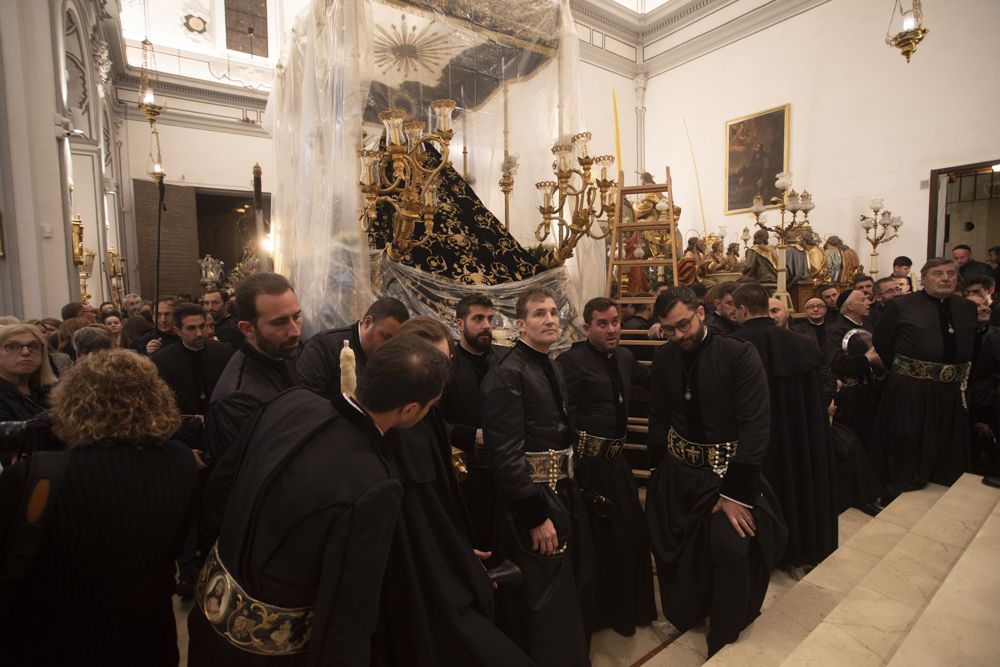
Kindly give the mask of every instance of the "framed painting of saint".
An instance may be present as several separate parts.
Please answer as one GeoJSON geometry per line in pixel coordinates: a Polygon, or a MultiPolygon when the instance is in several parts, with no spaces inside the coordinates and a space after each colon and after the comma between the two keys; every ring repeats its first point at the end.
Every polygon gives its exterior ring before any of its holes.
{"type": "Polygon", "coordinates": [[[775,186],[775,176],[780,172],[789,170],[789,133],[790,103],[729,121],[726,124],[726,151],[725,162],[726,192],[724,214],[743,213],[750,208],[755,194],[761,194],[765,205],[770,206],[771,197],[780,196],[780,192],[775,186]]]}

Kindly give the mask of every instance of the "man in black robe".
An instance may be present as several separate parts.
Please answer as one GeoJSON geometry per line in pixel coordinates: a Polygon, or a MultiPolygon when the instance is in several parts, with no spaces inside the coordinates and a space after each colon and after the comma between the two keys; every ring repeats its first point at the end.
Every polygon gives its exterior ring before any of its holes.
{"type": "Polygon", "coordinates": [[[730,335],[737,331],[738,325],[735,318],[735,307],[733,303],[733,294],[739,286],[737,282],[731,281],[720,284],[717,288],[714,310],[707,315],[705,319],[706,325],[712,333],[719,335],[730,335]]]}
{"type": "Polygon", "coordinates": [[[792,326],[793,330],[810,336],[817,344],[821,351],[825,348],[826,341],[827,307],[822,298],[812,297],[807,300],[803,307],[806,317],[795,322],[792,326]]]}
{"type": "Polygon", "coordinates": [[[839,315],[833,324],[828,325],[825,352],[827,360],[840,385],[835,401],[837,405],[834,421],[845,426],[858,435],[880,479],[884,483],[886,474],[883,447],[873,436],[875,417],[877,413],[882,389],[881,379],[886,373],[881,359],[870,343],[873,329],[869,316],[870,305],[862,290],[852,290],[842,295],[839,315]]]}
{"type": "Polygon", "coordinates": [[[837,388],[831,375],[828,382],[820,369],[824,363],[822,352],[813,339],[777,325],[768,314],[768,293],[761,285],[749,284],[741,287],[734,295],[737,321],[742,325],[735,337],[750,343],[756,348],[768,377],[771,410],[769,443],[762,464],[763,474],[779,500],[788,532],[787,545],[780,564],[785,567],[815,566],[836,549],[838,534],[838,514],[835,493],[836,464],[829,438],[827,409],[837,388]]]}
{"type": "Polygon", "coordinates": [[[173,313],[177,299],[172,296],[162,296],[157,306],[157,314],[154,328],[133,341],[131,348],[140,354],[147,356],[151,355],[162,348],[175,344],[179,341],[175,328],[173,313]]]}
{"type": "Polygon", "coordinates": [[[199,577],[198,606],[189,616],[189,666],[207,665],[369,665],[384,569],[399,512],[402,490],[398,481],[392,479],[381,449],[383,437],[392,428],[408,428],[421,420],[441,394],[450,365],[433,346],[411,335],[389,343],[369,358],[368,366],[358,379],[356,397],[341,395],[329,401],[301,387],[285,391],[259,412],[235,446],[241,449],[239,470],[217,543],[199,577]]]}
{"type": "Polygon", "coordinates": [[[929,482],[950,485],[970,466],[969,419],[965,393],[978,327],[976,305],[954,294],[957,284],[958,270],[954,261],[942,257],[928,260],[921,270],[922,291],[891,300],[874,331],[874,348],[890,371],[877,416],[875,434],[885,445],[888,462],[887,502],[902,492],[922,488],[929,482]]]}
{"type": "Polygon", "coordinates": [[[238,463],[239,452],[230,452],[231,446],[255,412],[283,391],[300,384],[294,362],[301,346],[300,338],[303,315],[296,294],[287,279],[280,274],[261,272],[242,279],[235,292],[235,308],[245,340],[226,366],[212,394],[205,424],[209,448],[214,463],[202,508],[199,544],[206,551],[216,539],[238,463]]]}
{"type": "Polygon", "coordinates": [[[453,373],[441,402],[441,410],[444,418],[451,427],[451,445],[463,451],[467,474],[461,485],[461,489],[473,528],[473,545],[486,552],[492,548],[493,527],[496,489],[484,447],[483,414],[481,384],[487,374],[509,350],[492,344],[493,303],[484,293],[464,297],[456,305],[456,323],[460,336],[453,359],[453,373]]]}
{"type": "Polygon", "coordinates": [[[875,282],[873,294],[874,300],[871,306],[870,317],[875,325],[889,301],[901,295],[901,290],[898,283],[894,277],[891,276],[882,278],[875,282]]]}
{"type": "Polygon", "coordinates": [[[509,590],[499,589],[496,597],[498,626],[538,664],[571,667],[589,664],[588,640],[593,600],[593,544],[581,493],[570,472],[574,439],[566,408],[566,387],[561,371],[548,357],[549,348],[558,340],[560,320],[554,296],[546,290],[532,289],[521,295],[516,305],[517,325],[521,338],[512,350],[487,376],[483,383],[486,448],[498,489],[497,534],[494,543],[494,558],[513,560],[524,573],[524,583],[509,590]]]}
{"type": "Polygon", "coordinates": [[[656,618],[651,565],[645,521],[632,471],[623,451],[626,436],[632,385],[637,384],[649,387],[650,367],[639,364],[629,349],[619,346],[621,329],[616,304],[607,298],[599,297],[588,301],[583,310],[584,328],[588,337],[557,358],[566,379],[568,413],[577,434],[574,465],[576,478],[587,502],[594,541],[597,568],[594,631],[610,627],[622,636],[633,636],[636,627],[648,625],[656,618]]]}
{"type": "Polygon", "coordinates": [[[832,323],[836,318],[839,313],[837,303],[840,292],[836,286],[829,284],[823,284],[818,287],[816,292],[823,301],[827,308],[826,315],[826,319],[827,323],[832,323]]]}
{"type": "MultiPolygon", "coordinates": [[[[493,592],[482,561],[491,554],[473,550],[472,528],[454,472],[448,428],[437,405],[413,428],[387,434],[383,447],[392,477],[403,485],[402,511],[397,523],[385,571],[378,621],[373,640],[372,666],[434,667],[444,664],[499,667],[526,666],[532,664],[525,654],[493,624],[493,592]]],[[[397,336],[418,336],[435,346],[444,358],[450,358],[453,346],[449,330],[438,320],[423,315],[409,320],[401,326],[397,336]]]]}
{"type": "MultiPolygon", "coordinates": [[[[990,325],[992,312],[988,298],[980,293],[967,293],[966,298],[977,306],[979,326],[977,350],[971,368],[968,391],[968,402],[973,429],[973,470],[986,475],[988,479],[995,479],[1000,469],[1000,453],[997,449],[996,433],[1000,433],[1000,413],[998,399],[998,380],[1000,376],[1000,328],[990,325]]],[[[982,279],[981,275],[974,279],[982,279]]]]}
{"type": "Polygon", "coordinates": [[[683,633],[710,617],[709,655],[737,639],[739,632],[759,614],[772,569],[784,551],[786,533],[777,503],[759,470],[769,443],[770,406],[767,376],[754,346],[736,338],[711,334],[703,323],[704,311],[688,288],[674,288],[658,297],[654,310],[664,335],[672,342],[658,349],[653,364],[650,441],[667,442],[668,454],[653,475],[647,490],[646,514],[659,582],[664,616],[683,633]]]}
{"type": "Polygon", "coordinates": [[[316,334],[307,340],[298,358],[297,367],[303,386],[329,398],[340,395],[340,355],[346,340],[355,354],[357,374],[362,372],[369,357],[397,332],[400,325],[408,319],[409,315],[403,303],[392,297],[382,297],[374,302],[359,321],[345,327],[330,329],[316,334]]]}
{"type": "MultiPolygon", "coordinates": [[[[209,399],[233,352],[229,345],[209,340],[207,316],[203,307],[193,303],[180,303],[173,309],[174,325],[181,342],[159,349],[150,356],[164,382],[171,388],[182,416],[182,425],[175,437],[190,446],[199,470],[199,478],[195,499],[196,507],[208,476],[205,472],[208,446],[205,438],[204,421],[209,405],[209,399]]],[[[197,546],[197,519],[195,514],[182,554],[177,559],[179,574],[177,593],[185,599],[193,595],[195,582],[201,562],[197,546]]]]}
{"type": "Polygon", "coordinates": [[[963,284],[976,275],[992,275],[994,269],[989,264],[979,261],[973,259],[971,247],[965,244],[958,244],[952,250],[952,257],[957,267],[960,278],[963,284]]]}
{"type": "Polygon", "coordinates": [[[229,296],[225,291],[217,289],[206,291],[202,296],[202,303],[212,318],[215,324],[215,336],[221,342],[229,344],[235,350],[239,350],[242,345],[244,338],[238,327],[238,321],[233,313],[228,312],[227,304],[229,296]]]}

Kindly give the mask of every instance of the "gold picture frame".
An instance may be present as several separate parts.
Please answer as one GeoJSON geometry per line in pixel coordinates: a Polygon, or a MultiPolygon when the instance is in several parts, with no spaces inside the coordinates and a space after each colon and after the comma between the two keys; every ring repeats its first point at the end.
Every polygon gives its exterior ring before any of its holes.
{"type": "Polygon", "coordinates": [[[768,207],[772,196],[780,196],[780,191],[774,186],[775,174],[789,170],[789,143],[790,103],[727,121],[725,127],[725,187],[724,214],[744,213],[750,209],[754,196],[759,193],[768,207]],[[775,154],[781,156],[780,164],[775,158],[775,154]]]}

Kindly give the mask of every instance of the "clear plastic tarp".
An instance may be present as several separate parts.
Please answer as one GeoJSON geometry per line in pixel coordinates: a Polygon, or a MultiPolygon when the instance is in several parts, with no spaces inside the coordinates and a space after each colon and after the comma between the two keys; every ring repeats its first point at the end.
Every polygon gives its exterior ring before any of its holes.
{"type": "MultiPolygon", "coordinates": [[[[368,247],[360,225],[359,165],[354,155],[359,146],[377,147],[384,133],[377,113],[393,108],[405,110],[409,120],[427,120],[433,99],[456,100],[449,159],[497,218],[505,219],[504,196],[499,185],[505,153],[518,161],[509,206],[510,233],[525,248],[539,244],[533,234],[540,220],[535,182],[553,179],[551,147],[581,131],[579,109],[578,42],[567,0],[316,0],[299,18],[277,74],[270,102],[278,179],[274,193],[273,226],[278,270],[288,273],[297,287],[312,330],[343,324],[357,318],[371,300],[368,247]]],[[[584,238],[565,267],[571,304],[578,313],[583,300],[603,293],[605,242],[584,238]]]]}

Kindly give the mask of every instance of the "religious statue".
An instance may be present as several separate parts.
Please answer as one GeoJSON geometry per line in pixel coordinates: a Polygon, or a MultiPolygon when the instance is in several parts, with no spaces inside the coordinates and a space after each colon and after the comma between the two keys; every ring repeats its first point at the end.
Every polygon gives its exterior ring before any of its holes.
{"type": "Polygon", "coordinates": [[[836,282],[849,282],[860,270],[861,262],[856,252],[845,244],[839,236],[830,236],[825,247],[834,249],[839,253],[841,261],[841,271],[837,278],[830,277],[836,282]]]}
{"type": "Polygon", "coordinates": [[[724,270],[725,256],[723,250],[723,240],[716,240],[712,245],[710,250],[705,257],[704,262],[704,273],[707,274],[724,270]]]}
{"type": "Polygon", "coordinates": [[[688,245],[681,260],[678,264],[678,282],[682,285],[689,285],[698,281],[699,276],[703,274],[704,270],[704,259],[705,243],[700,237],[691,237],[688,241],[688,245]]]}
{"type": "MultiPolygon", "coordinates": [[[[647,292],[650,288],[650,284],[643,266],[632,266],[623,278],[623,293],[633,294],[647,292]]],[[[625,258],[631,260],[642,260],[646,255],[641,243],[640,233],[637,231],[629,234],[625,243],[625,258]]]]}
{"type": "Polygon", "coordinates": [[[787,244],[786,253],[787,285],[790,287],[801,281],[806,281],[809,277],[809,270],[808,261],[805,249],[801,241],[801,236],[797,234],[785,240],[787,244]]]}
{"type": "Polygon", "coordinates": [[[721,271],[730,272],[741,272],[745,263],[740,256],[740,242],[729,243],[723,262],[721,271]]]}
{"type": "Polygon", "coordinates": [[[746,251],[746,264],[742,274],[765,284],[774,284],[777,280],[777,258],[776,249],[768,244],[768,231],[762,229],[755,232],[752,245],[746,251]]]}
{"type": "Polygon", "coordinates": [[[801,242],[805,250],[808,267],[808,278],[816,283],[828,281],[829,277],[825,253],[819,246],[821,239],[815,232],[809,231],[803,234],[801,242]]]}
{"type": "MultiPolygon", "coordinates": [[[[659,215],[656,205],[660,200],[664,199],[663,194],[658,192],[644,193],[634,207],[634,218],[636,222],[652,222],[657,220],[659,215]]],[[[640,177],[641,185],[650,185],[655,183],[653,176],[648,172],[641,172],[640,177]]]]}
{"type": "Polygon", "coordinates": [[[839,249],[828,241],[824,244],[823,248],[826,259],[829,277],[831,283],[837,283],[841,282],[841,277],[843,266],[843,260],[839,249]]]}

